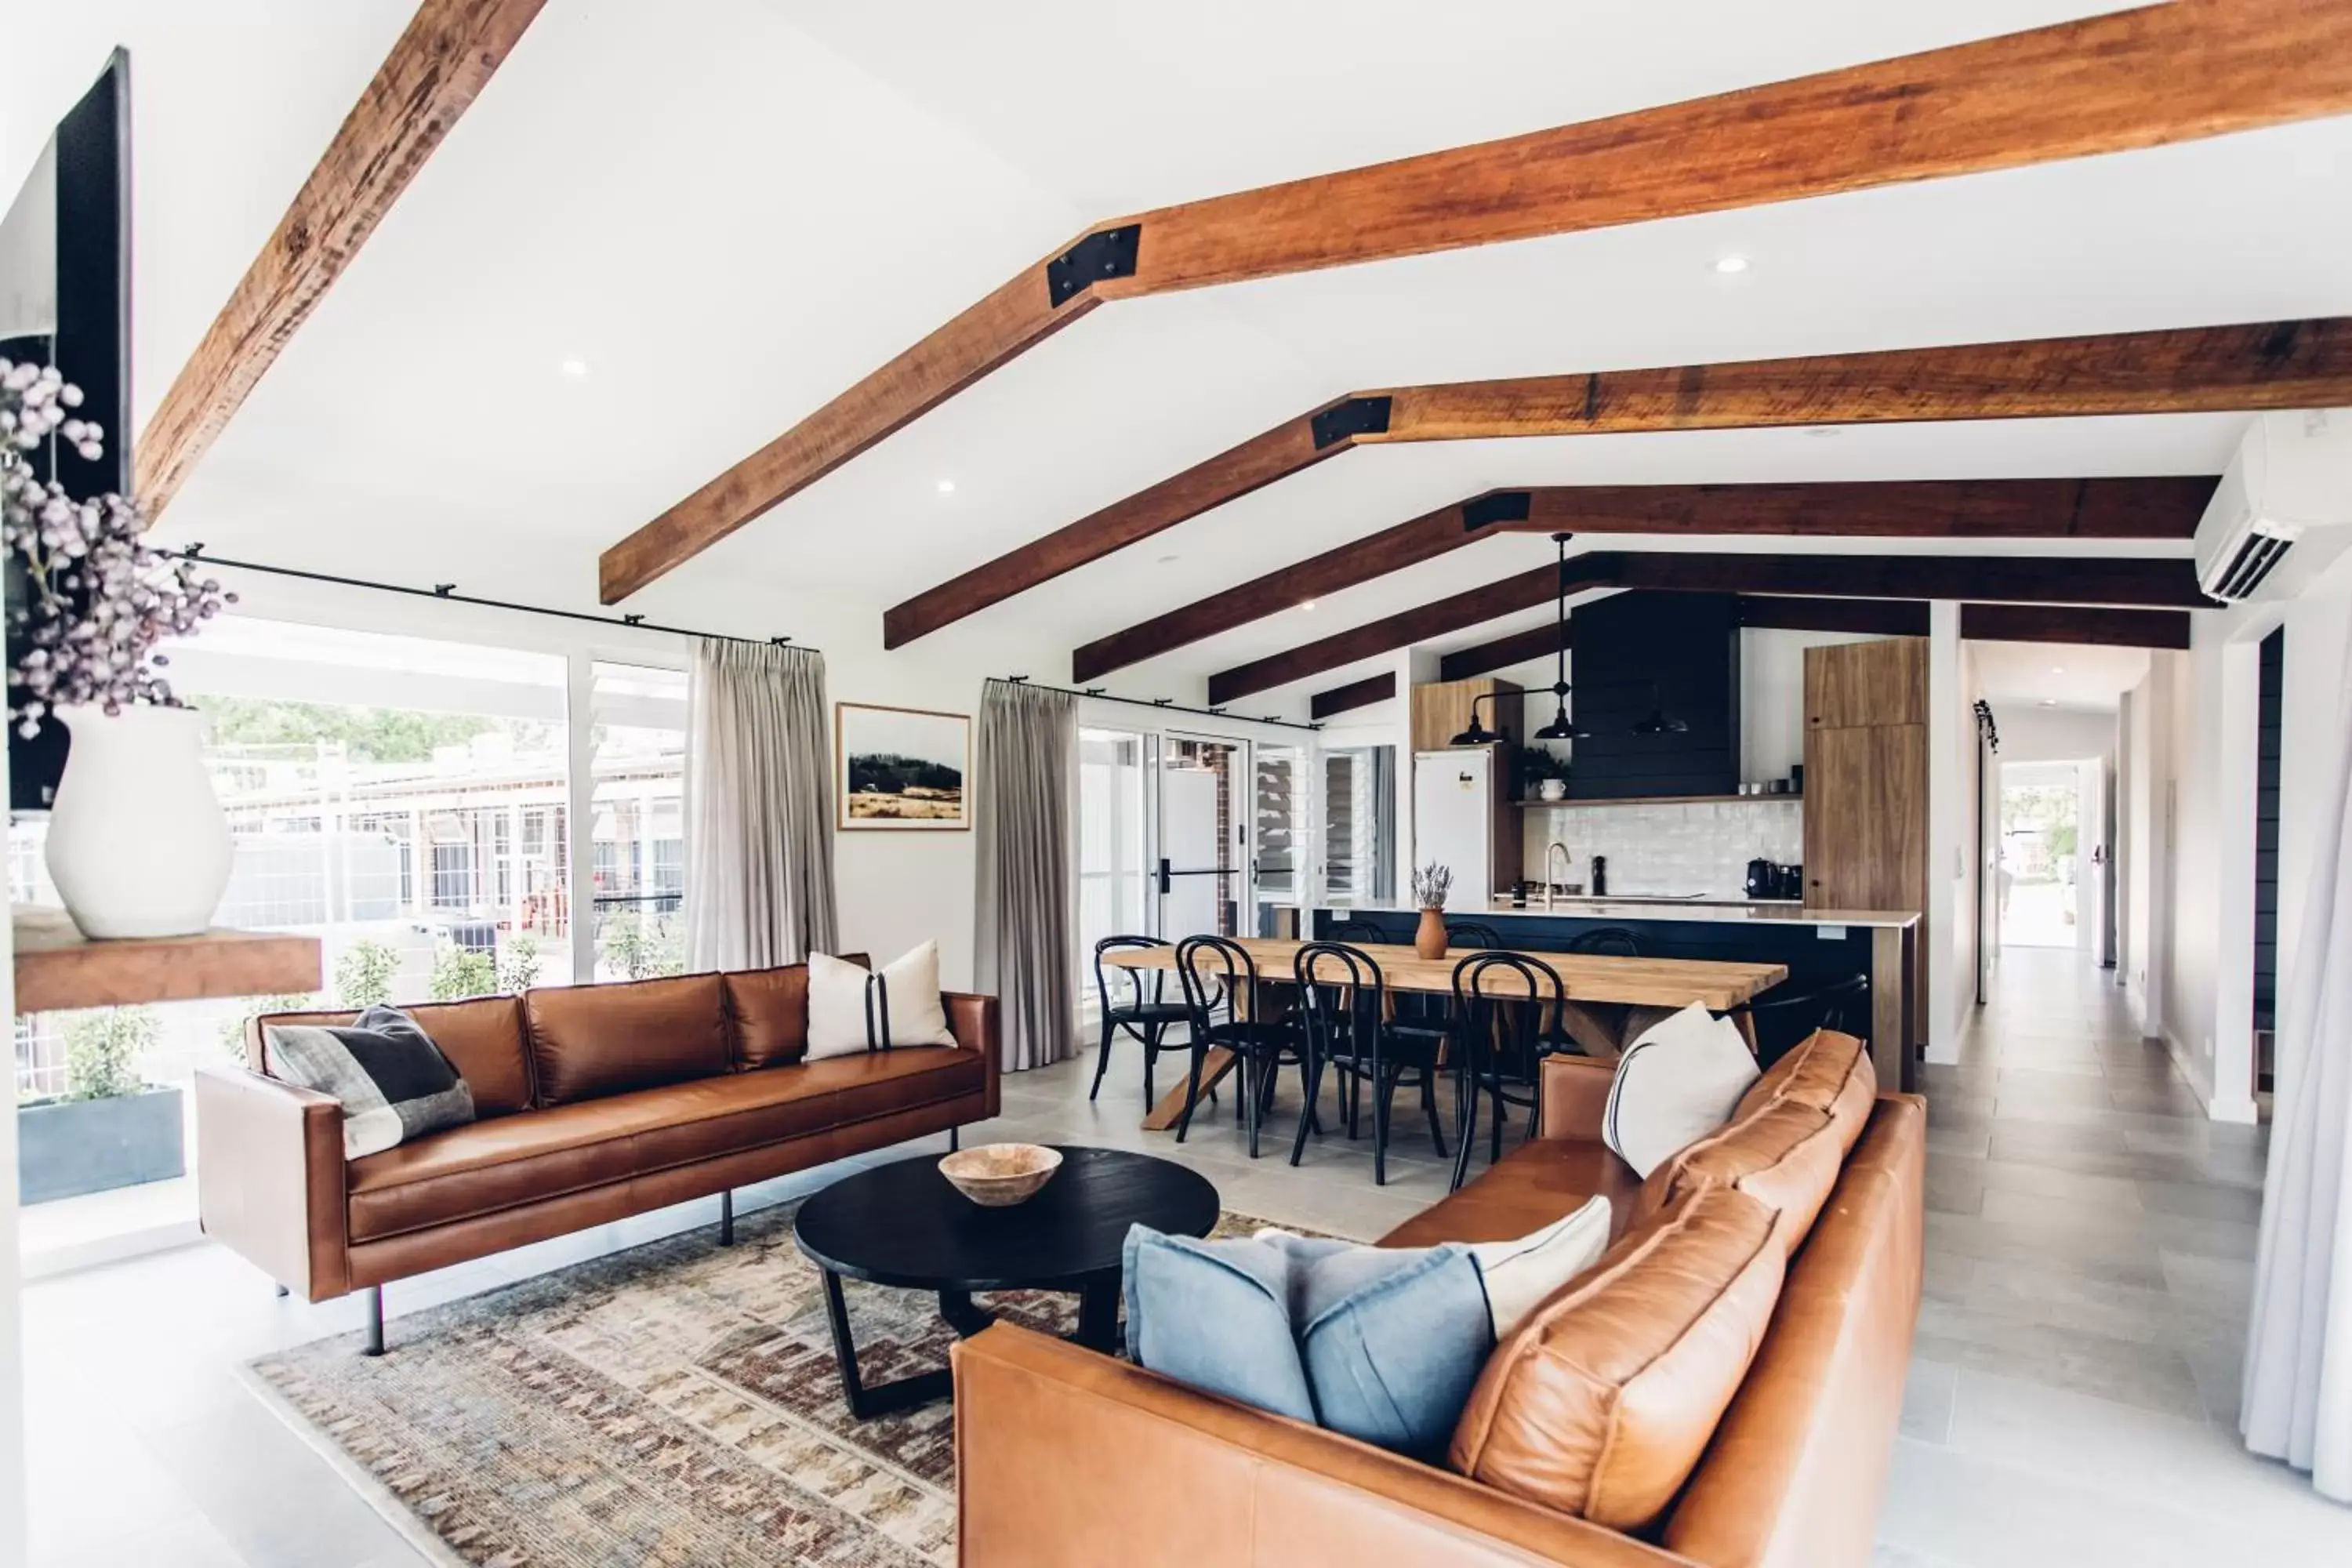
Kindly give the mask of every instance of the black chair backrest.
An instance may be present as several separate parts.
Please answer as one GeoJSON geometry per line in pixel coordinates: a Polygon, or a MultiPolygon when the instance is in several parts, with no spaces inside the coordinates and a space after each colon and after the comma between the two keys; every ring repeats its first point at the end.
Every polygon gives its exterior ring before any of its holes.
{"type": "Polygon", "coordinates": [[[1375,922],[1359,920],[1348,920],[1335,922],[1328,928],[1324,942],[1342,943],[1385,943],[1392,939],[1375,922]]]}
{"type": "Polygon", "coordinates": [[[1540,961],[1515,952],[1475,952],[1457,963],[1451,977],[1453,1013],[1456,1036],[1482,1051],[1497,1042],[1498,1026],[1501,1043],[1516,1051],[1539,1037],[1542,1005],[1550,1005],[1557,1018],[1559,1005],[1566,1001],[1565,988],[1557,971],[1540,961]],[[1503,971],[1517,977],[1517,984],[1504,977],[1503,971]]]}
{"type": "Polygon", "coordinates": [[[1492,926],[1478,922],[1448,922],[1446,929],[1449,942],[1467,948],[1498,949],[1506,945],[1498,932],[1492,926]]]}
{"type": "Polygon", "coordinates": [[[1742,1005],[1759,1024],[1767,1017],[1782,1013],[1794,1015],[1801,1026],[1809,1010],[1816,1010],[1814,1027],[1843,1030],[1847,1008],[1862,1005],[1869,990],[1869,976],[1864,973],[1856,973],[1810,990],[1784,996],[1769,993],[1766,998],[1742,1005]]]}
{"type": "Polygon", "coordinates": [[[1293,971],[1307,1038],[1317,1051],[1327,1056],[1355,1057],[1370,1053],[1386,1014],[1384,976],[1372,955],[1344,944],[1328,941],[1305,944],[1295,954],[1293,971]]]}
{"type": "MultiPolygon", "coordinates": [[[[1111,1010],[1104,958],[1107,953],[1125,950],[1159,948],[1170,945],[1161,939],[1140,934],[1116,934],[1102,938],[1094,944],[1094,967],[1100,1004],[1106,1016],[1111,1010]]],[[[1166,972],[1119,965],[1112,966],[1122,971],[1132,986],[1132,1006],[1157,1003],[1162,999],[1166,972]]]]}
{"type": "Polygon", "coordinates": [[[1185,938],[1177,944],[1174,961],[1183,997],[1193,1028],[1203,1033],[1211,1026],[1211,1015],[1229,998],[1258,998],[1258,973],[1249,952],[1235,942],[1222,936],[1204,934],[1185,938]]]}
{"type": "Polygon", "coordinates": [[[1569,942],[1566,951],[1580,954],[1640,958],[1639,947],[1633,931],[1623,927],[1601,927],[1580,932],[1569,942]]]}

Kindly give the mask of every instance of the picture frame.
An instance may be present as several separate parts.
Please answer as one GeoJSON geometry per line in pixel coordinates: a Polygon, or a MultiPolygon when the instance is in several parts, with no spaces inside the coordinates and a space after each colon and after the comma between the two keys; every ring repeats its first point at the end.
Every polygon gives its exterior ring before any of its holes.
{"type": "Polygon", "coordinates": [[[971,826],[972,746],[970,714],[839,701],[834,705],[835,776],[837,830],[913,832],[967,831],[971,826]]]}

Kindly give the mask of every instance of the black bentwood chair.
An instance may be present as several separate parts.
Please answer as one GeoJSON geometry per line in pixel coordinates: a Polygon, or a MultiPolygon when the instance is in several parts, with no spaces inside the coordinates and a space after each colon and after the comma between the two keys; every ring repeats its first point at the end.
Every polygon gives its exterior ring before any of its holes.
{"type": "MultiPolygon", "coordinates": [[[[1390,1023],[1384,977],[1371,955],[1343,944],[1327,942],[1305,944],[1295,954],[1294,968],[1307,1059],[1307,1104],[1310,1112],[1318,1103],[1325,1068],[1335,1069],[1347,1083],[1347,1130],[1351,1140],[1359,1134],[1358,1085],[1370,1083],[1372,1100],[1374,1176],[1377,1184],[1385,1185],[1385,1156],[1393,1092],[1407,1071],[1417,1072],[1422,1103],[1439,1158],[1447,1155],[1433,1091],[1443,1036],[1398,1029],[1390,1023]]],[[[1300,1162],[1309,1128],[1309,1116],[1302,1113],[1291,1157],[1293,1166],[1300,1162]]]]}
{"type": "Polygon", "coordinates": [[[1490,1161],[1499,1161],[1508,1105],[1526,1108],[1531,1131],[1540,1110],[1540,1067],[1543,1057],[1575,1048],[1544,1020],[1559,1018],[1567,996],[1558,972],[1539,961],[1512,951],[1473,953],[1456,965],[1452,977],[1452,1035],[1456,1052],[1458,1145],[1451,1188],[1457,1191],[1465,1181],[1476,1129],[1477,1101],[1483,1093],[1492,1107],[1490,1161]]]}
{"type": "MultiPolygon", "coordinates": [[[[1187,1008],[1192,1056],[1185,1106],[1177,1126],[1177,1142],[1184,1142],[1201,1094],[1204,1061],[1211,1047],[1223,1047],[1234,1056],[1242,1087],[1239,1095],[1252,1159],[1259,1155],[1259,1127],[1272,1103],[1276,1079],[1282,1066],[1297,1065],[1304,1081],[1307,1061],[1296,1030],[1287,1020],[1241,1016],[1244,1012],[1270,1006],[1251,953],[1236,942],[1220,936],[1197,934],[1178,943],[1174,960],[1187,1008]],[[1220,1005],[1225,1005],[1227,1017],[1221,1022],[1214,1016],[1220,1005]]],[[[1312,1117],[1312,1100],[1302,1109],[1302,1117],[1312,1117]]]]}
{"type": "Polygon", "coordinates": [[[1494,927],[1481,922],[1462,921],[1447,923],[1446,930],[1449,944],[1469,949],[1499,949],[1507,945],[1494,927]]]}
{"type": "Polygon", "coordinates": [[[1190,1016],[1185,1002],[1163,997],[1168,972],[1111,965],[1125,976],[1129,988],[1124,999],[1114,1004],[1104,962],[1106,953],[1127,950],[1161,948],[1170,945],[1160,939],[1140,935],[1112,935],[1103,938],[1094,945],[1094,970],[1102,1019],[1097,1065],[1089,1093],[1090,1101],[1099,1094],[1114,1037],[1122,1031],[1133,1037],[1142,1047],[1144,1096],[1147,1105],[1153,1103],[1153,1068],[1160,1050],[1181,1048],[1162,1044],[1167,1029],[1185,1024],[1190,1016]]]}
{"type": "Polygon", "coordinates": [[[1807,991],[1782,995],[1773,992],[1727,1009],[1726,1016],[1748,1014],[1760,1043],[1767,1025],[1785,1019],[1793,1025],[1799,1039],[1818,1028],[1845,1031],[1849,1008],[1859,1011],[1865,1033],[1868,1026],[1867,1000],[1870,984],[1868,974],[1858,973],[1807,991]]]}

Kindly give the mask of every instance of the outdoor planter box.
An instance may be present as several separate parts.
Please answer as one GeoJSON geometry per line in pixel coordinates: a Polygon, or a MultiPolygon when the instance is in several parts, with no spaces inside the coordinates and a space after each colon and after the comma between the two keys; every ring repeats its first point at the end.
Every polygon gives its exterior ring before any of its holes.
{"type": "Polygon", "coordinates": [[[25,1104],[18,1111],[20,1204],[30,1205],[182,1176],[185,1173],[181,1088],[167,1087],[107,1099],[25,1104]]]}

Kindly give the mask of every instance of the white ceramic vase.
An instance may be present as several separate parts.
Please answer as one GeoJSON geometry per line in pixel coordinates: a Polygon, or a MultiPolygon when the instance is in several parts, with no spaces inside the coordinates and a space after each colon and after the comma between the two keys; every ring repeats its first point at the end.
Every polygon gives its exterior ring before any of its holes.
{"type": "Polygon", "coordinates": [[[1549,803],[1566,799],[1567,785],[1565,781],[1554,777],[1539,781],[1538,791],[1539,798],[1549,803]]]}
{"type": "Polygon", "coordinates": [[[148,938],[195,934],[210,926],[227,883],[233,858],[232,839],[201,752],[200,717],[192,710],[133,705],[112,716],[95,707],[67,707],[56,712],[70,732],[70,751],[51,814],[45,855],[50,876],[79,930],[90,938],[148,938]]]}

